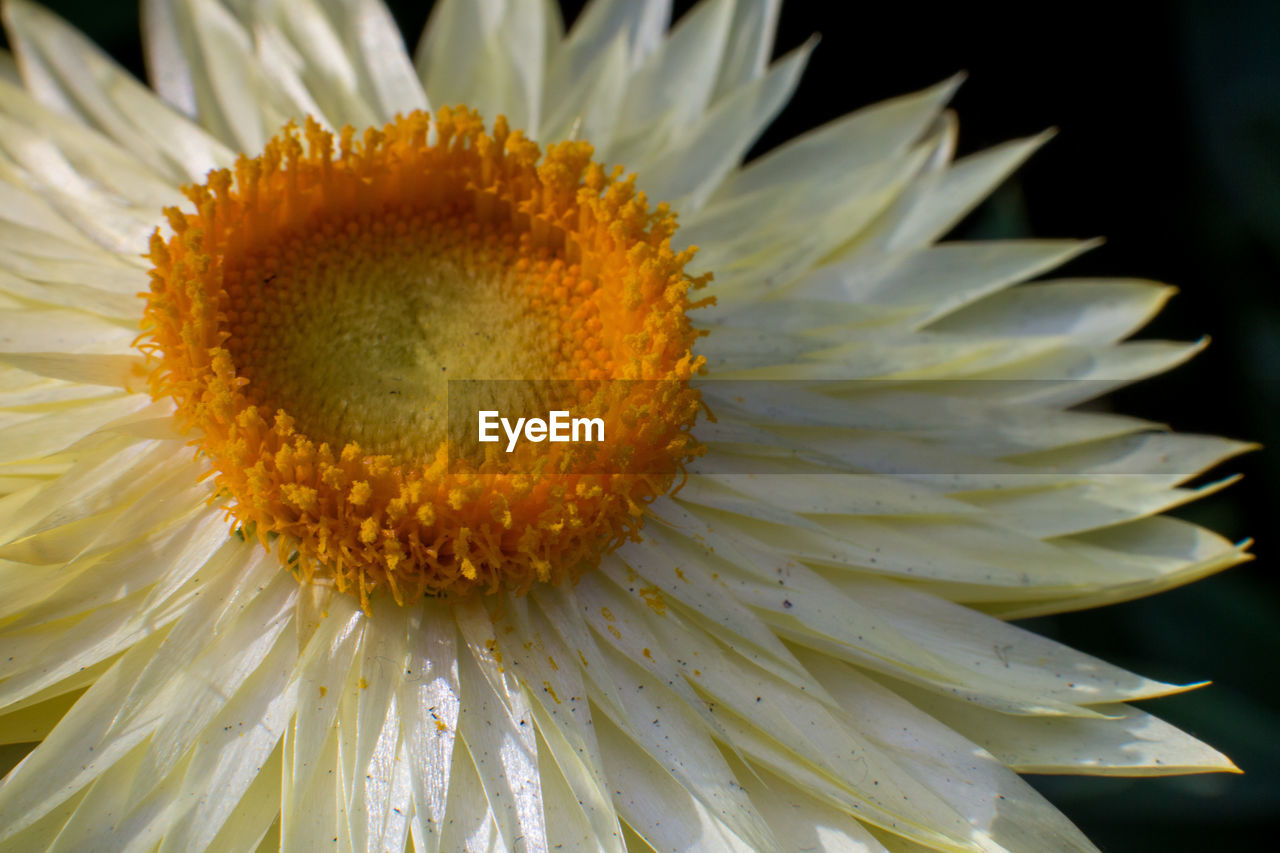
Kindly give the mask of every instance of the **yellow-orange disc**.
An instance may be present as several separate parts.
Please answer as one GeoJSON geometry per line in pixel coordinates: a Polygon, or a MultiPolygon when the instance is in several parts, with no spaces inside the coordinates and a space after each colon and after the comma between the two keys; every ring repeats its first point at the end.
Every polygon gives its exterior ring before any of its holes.
{"type": "Polygon", "coordinates": [[[662,205],[651,211],[631,180],[593,163],[589,144],[570,141],[541,150],[499,118],[489,134],[476,114],[462,108],[405,116],[357,141],[348,127],[336,138],[314,123],[285,129],[258,155],[185,190],[195,211],[166,210],[173,235],[151,238],[152,280],[140,346],[159,358],[149,383],[153,397],[174,399],[180,424],[211,463],[236,525],[268,544],[306,581],[325,580],[362,598],[385,588],[401,603],[420,595],[512,588],[574,577],[638,530],[646,504],[670,489],[683,466],[699,449],[690,432],[701,402],[687,382],[702,364],[693,354],[690,290],[704,283],[683,272],[692,252],[670,249],[675,217],[662,205]],[[585,382],[594,390],[577,401],[607,422],[603,445],[586,452],[560,444],[526,445],[511,455],[496,445],[480,457],[460,455],[445,418],[450,379],[492,381],[501,402],[539,403],[541,380],[585,382]]]}

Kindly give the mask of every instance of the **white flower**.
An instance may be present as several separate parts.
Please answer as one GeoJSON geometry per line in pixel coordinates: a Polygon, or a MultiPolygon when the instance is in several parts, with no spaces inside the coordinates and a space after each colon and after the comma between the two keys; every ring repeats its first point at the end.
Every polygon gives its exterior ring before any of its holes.
{"type": "Polygon", "coordinates": [[[40,742],[0,785],[0,850],[441,850],[544,849],[1071,850],[1091,845],[1016,772],[1147,775],[1234,770],[1226,757],[1128,703],[1185,689],[1135,675],[1000,621],[1121,601],[1188,582],[1246,559],[1244,547],[1159,512],[1215,489],[1178,486],[1245,446],[1072,406],[1183,361],[1198,345],[1121,342],[1160,309],[1169,289],[1132,279],[1024,283],[1089,247],[1070,240],[935,243],[1042,141],[1025,139],[952,163],[956,122],[943,110],[956,81],[851,114],[742,167],[744,152],[792,94],[811,44],[768,65],[777,6],[768,0],[704,0],[667,35],[668,3],[594,0],[567,35],[548,3],[442,1],[413,62],[378,0],[144,0],[152,93],[59,19],[24,0],[9,0],[4,13],[22,82],[0,75],[0,729],[4,743],[40,742]],[[432,469],[441,426],[436,365],[467,378],[672,378],[609,409],[631,432],[611,445],[659,467],[631,479],[502,468],[499,478],[432,469]],[[622,178],[589,166],[583,144],[536,151],[506,127],[542,144],[588,139],[600,164],[624,163],[648,199],[669,201],[681,224],[646,208],[622,178]]]}

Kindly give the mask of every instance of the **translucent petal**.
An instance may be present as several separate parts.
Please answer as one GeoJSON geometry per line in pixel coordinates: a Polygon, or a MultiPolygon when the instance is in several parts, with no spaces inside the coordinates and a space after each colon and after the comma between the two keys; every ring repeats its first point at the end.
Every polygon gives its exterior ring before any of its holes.
{"type": "Polygon", "coordinates": [[[140,642],[90,688],[39,747],[0,783],[0,841],[10,838],[68,800],[143,741],[150,732],[145,727],[135,727],[121,732],[119,736],[104,739],[122,702],[132,689],[138,675],[158,646],[159,634],[140,642]]]}
{"type": "Polygon", "coordinates": [[[606,719],[599,722],[597,728],[606,762],[606,768],[618,791],[618,808],[625,821],[655,850],[677,850],[689,847],[733,853],[749,853],[761,849],[777,849],[777,842],[771,839],[765,847],[746,842],[726,825],[723,814],[692,795],[691,791],[676,781],[648,749],[634,742],[616,725],[606,719]]]}
{"type": "Polygon", "coordinates": [[[1188,688],[1144,678],[1017,627],[923,592],[895,584],[845,577],[832,581],[852,598],[881,614],[896,630],[949,662],[951,677],[964,682],[972,676],[1001,683],[1007,688],[1049,702],[1089,705],[1156,697],[1188,688]]]}
{"type": "Polygon", "coordinates": [[[401,713],[396,698],[397,686],[402,681],[408,662],[406,611],[397,607],[368,621],[358,660],[359,680],[355,690],[344,690],[339,722],[343,783],[348,791],[348,813],[352,847],[356,850],[387,847],[398,850],[403,846],[408,829],[407,815],[411,803],[407,776],[401,779],[403,763],[396,757],[402,729],[401,713]]]}
{"type": "Polygon", "coordinates": [[[543,849],[546,844],[546,830],[537,765],[537,749],[533,718],[522,690],[494,657],[498,641],[494,635],[492,621],[476,602],[455,607],[456,618],[470,653],[460,655],[461,709],[459,713],[459,733],[466,743],[500,833],[508,845],[514,845],[517,838],[523,837],[531,849],[543,849]]]}
{"type": "Polygon", "coordinates": [[[338,766],[338,733],[336,727],[324,728],[320,749],[313,753],[299,754],[295,748],[287,728],[285,735],[285,766],[301,761],[326,771],[305,774],[305,783],[300,789],[291,791],[288,786],[291,778],[298,779],[285,770],[285,808],[281,822],[281,852],[286,853],[305,853],[325,849],[349,850],[349,843],[346,831],[345,801],[339,776],[334,769],[338,766]],[[305,804],[305,808],[290,810],[287,804],[291,801],[305,804]]]}
{"type": "Polygon", "coordinates": [[[82,691],[74,690],[40,702],[0,715],[0,744],[34,743],[44,739],[60,719],[81,695],[82,691]]]}
{"type": "Polygon", "coordinates": [[[607,48],[620,33],[624,36],[632,67],[636,67],[661,44],[671,16],[671,0],[594,0],[583,9],[558,54],[551,70],[550,85],[553,90],[564,87],[563,81],[579,78],[589,66],[596,55],[607,48]]]}
{"type": "Polygon", "coordinates": [[[334,22],[336,30],[342,37],[361,79],[361,88],[377,111],[381,121],[390,121],[396,114],[427,109],[428,103],[422,87],[407,53],[403,39],[389,11],[379,0],[319,0],[334,22]]]}
{"type": "Polygon", "coordinates": [[[651,158],[649,162],[637,162],[636,167],[642,176],[640,185],[653,199],[670,200],[681,209],[695,209],[702,205],[723,179],[740,161],[750,146],[787,101],[798,82],[800,74],[814,45],[810,43],[793,51],[774,65],[768,74],[713,106],[697,127],[685,133],[676,145],[651,158]]]}
{"type": "Polygon", "coordinates": [[[604,563],[600,568],[623,588],[635,591],[649,607],[661,614],[670,602],[682,604],[691,614],[697,614],[699,626],[714,633],[762,666],[799,684],[799,670],[791,656],[769,628],[745,607],[723,595],[723,589],[702,571],[698,561],[702,554],[684,537],[667,528],[657,528],[646,542],[633,544],[619,555],[641,578],[619,571],[613,562],[604,563]]]}
{"type": "Polygon", "coordinates": [[[136,355],[82,355],[74,354],[29,352],[25,353],[0,353],[0,362],[36,374],[78,383],[109,386],[130,390],[141,390],[148,372],[144,358],[136,355]]]}
{"type": "Polygon", "coordinates": [[[332,127],[350,123],[354,128],[380,124],[376,106],[361,88],[361,79],[352,56],[347,51],[333,21],[314,0],[291,0],[287,3],[276,2],[251,6],[253,28],[260,51],[267,42],[286,41],[275,52],[284,55],[287,50],[297,77],[306,88],[307,97],[314,100],[319,111],[332,127]]]}
{"type": "Polygon", "coordinates": [[[831,174],[840,175],[900,153],[923,135],[960,83],[958,76],[925,90],[866,107],[789,141],[752,162],[724,183],[714,196],[717,201],[775,186],[806,186],[826,180],[831,174]]]}
{"type": "Polygon", "coordinates": [[[763,75],[770,59],[781,4],[780,0],[737,0],[733,4],[733,15],[728,42],[720,68],[713,99],[717,99],[763,75]]]}
{"type": "Polygon", "coordinates": [[[38,458],[66,448],[114,419],[138,410],[147,404],[148,400],[145,395],[118,394],[104,399],[87,402],[71,409],[33,417],[0,429],[0,462],[5,463],[38,458]]]}
{"type": "Polygon", "coordinates": [[[486,797],[486,793],[465,739],[459,741],[454,752],[448,815],[443,827],[440,848],[444,850],[464,850],[468,853],[498,853],[511,848],[504,841],[486,797]]]}
{"type": "Polygon", "coordinates": [[[56,16],[23,0],[6,4],[6,21],[21,50],[24,81],[38,99],[99,129],[156,168],[180,168],[189,178],[200,179],[211,164],[209,157],[227,161],[226,152],[206,134],[169,109],[89,41],[56,16]]]}
{"type": "Polygon", "coordinates": [[[778,850],[790,853],[882,853],[885,849],[865,827],[846,812],[811,795],[784,777],[760,767],[748,766],[731,760],[731,765],[740,778],[759,780],[746,785],[753,802],[773,827],[781,845],[778,850]]]}
{"type": "Polygon", "coordinates": [[[629,56],[625,34],[620,34],[594,58],[590,67],[563,90],[549,94],[543,132],[545,138],[581,138],[591,141],[598,159],[608,161],[629,76],[629,56]]]}
{"type": "Polygon", "coordinates": [[[281,836],[283,850],[313,850],[310,839],[329,838],[335,833],[333,801],[341,784],[337,774],[337,746],[335,721],[342,698],[356,683],[354,663],[363,635],[365,620],[348,596],[335,595],[322,603],[304,595],[299,597],[298,622],[312,621],[318,612],[324,613],[295,665],[298,695],[297,713],[288,733],[281,802],[281,836]]]}
{"type": "Polygon", "coordinates": [[[944,169],[937,170],[900,201],[897,213],[887,216],[883,238],[876,241],[890,251],[922,247],[942,236],[979,203],[1014,170],[1051,137],[1053,133],[1045,133],[1037,136],[1005,143],[966,157],[944,169]]]}
{"type": "MultiPolygon", "coordinates": [[[[161,852],[207,848],[258,778],[269,773],[271,800],[279,802],[279,744],[297,701],[296,689],[288,684],[297,651],[288,632],[280,632],[271,652],[251,675],[238,684],[231,678],[225,683],[237,685],[235,695],[206,726],[196,746],[181,791],[168,793],[167,799],[191,804],[180,820],[165,829],[161,852]],[[218,796],[207,796],[207,791],[218,791],[218,796]]],[[[274,810],[258,812],[262,832],[274,817],[274,810]]],[[[274,623],[268,627],[268,636],[275,629],[274,623]]]]}
{"type": "Polygon", "coordinates": [[[1122,704],[1099,706],[1105,719],[1015,717],[994,713],[904,686],[899,691],[917,707],[994,754],[1001,761],[1020,773],[1080,774],[1122,776],[1153,776],[1226,771],[1236,772],[1235,766],[1226,756],[1162,720],[1135,707],[1122,704]]]}
{"type": "Polygon", "coordinates": [[[419,850],[436,851],[440,849],[441,826],[445,818],[450,792],[450,777],[461,699],[458,667],[457,631],[450,614],[443,606],[428,603],[409,616],[408,635],[410,662],[406,668],[412,670],[401,683],[398,696],[403,716],[404,739],[411,768],[410,778],[413,787],[415,844],[419,850]]]}
{"type": "Polygon", "coordinates": [[[1146,324],[1176,291],[1169,286],[1149,281],[1121,279],[1064,279],[1026,285],[995,294],[933,323],[933,330],[979,335],[1022,336],[1070,336],[1079,343],[1106,344],[1123,339],[1146,324]]]}
{"type": "MultiPolygon", "coordinates": [[[[226,773],[247,785],[247,767],[218,752],[251,754],[256,748],[259,761],[265,761],[277,742],[284,720],[292,716],[297,696],[285,687],[298,653],[290,633],[297,586],[288,576],[275,579],[214,635],[202,637],[204,649],[185,663],[141,714],[159,713],[159,721],[141,771],[144,778],[159,782],[186,751],[196,746],[196,757],[188,783],[198,786],[202,773],[226,773]],[[219,750],[216,746],[237,743],[235,749],[219,750]],[[231,729],[216,722],[220,720],[231,720],[231,729]]],[[[198,830],[212,835],[226,815],[215,803],[209,803],[208,824],[198,830]]],[[[174,646],[186,640],[186,624],[179,622],[169,636],[174,646]]],[[[169,654],[169,645],[164,646],[161,654],[169,654]]]]}
{"type": "Polygon", "coordinates": [[[678,126],[694,122],[708,108],[727,42],[734,4],[733,0],[705,0],[685,15],[658,48],[631,76],[619,120],[618,132],[625,135],[644,127],[669,113],[673,123],[678,126]]]}
{"type": "Polygon", "coordinates": [[[0,314],[0,349],[6,352],[28,352],[53,350],[65,353],[94,352],[130,354],[132,342],[138,332],[107,320],[77,311],[55,309],[51,310],[8,310],[0,314]]]}
{"type": "Polygon", "coordinates": [[[179,24],[179,14],[186,8],[170,0],[142,0],[140,7],[140,21],[149,82],[158,95],[172,107],[190,118],[197,118],[198,110],[195,77],[189,58],[194,52],[190,39],[191,33],[179,24]]]}
{"type": "Polygon", "coordinates": [[[909,702],[848,667],[821,655],[808,654],[801,658],[842,707],[844,720],[891,756],[963,816],[980,833],[1008,850],[1049,849],[1061,851],[1091,851],[1095,848],[1061,813],[1001,762],[917,709],[909,702]]]}
{"type": "Polygon", "coordinates": [[[552,831],[550,812],[554,809],[568,810],[563,820],[584,824],[599,847],[621,851],[621,830],[611,802],[611,795],[593,725],[588,691],[574,654],[559,639],[539,609],[528,607],[526,599],[512,599],[505,603],[499,629],[502,634],[510,634],[513,641],[504,643],[504,661],[524,684],[541,739],[539,743],[539,768],[546,767],[549,760],[559,767],[554,773],[567,789],[572,805],[551,803],[545,789],[547,777],[544,772],[544,803],[548,811],[548,840],[554,844],[559,840],[552,831]]]}
{"type": "Polygon", "coordinates": [[[628,659],[611,651],[605,654],[609,672],[601,674],[622,684],[629,700],[626,719],[598,719],[595,724],[608,776],[617,791],[615,802],[623,819],[650,841],[677,847],[706,833],[720,842],[739,846],[722,848],[709,844],[713,849],[740,849],[743,840],[752,845],[746,849],[774,849],[777,845],[767,824],[752,805],[711,740],[698,716],[671,692],[628,659]]]}
{"type": "MultiPolygon", "coordinates": [[[[128,794],[137,777],[138,768],[146,745],[140,744],[123,759],[112,766],[88,787],[85,796],[49,848],[50,851],[72,851],[105,847],[111,843],[111,831],[124,822],[118,819],[129,812],[128,794]]],[[[128,836],[116,835],[117,843],[128,836]]]]}
{"type": "Polygon", "coordinates": [[[892,254],[861,257],[815,270],[788,292],[790,296],[809,298],[843,298],[889,305],[917,307],[923,309],[916,322],[921,325],[1004,288],[1062,264],[1092,247],[1091,243],[1063,240],[1012,240],[944,244],[892,254]]]}

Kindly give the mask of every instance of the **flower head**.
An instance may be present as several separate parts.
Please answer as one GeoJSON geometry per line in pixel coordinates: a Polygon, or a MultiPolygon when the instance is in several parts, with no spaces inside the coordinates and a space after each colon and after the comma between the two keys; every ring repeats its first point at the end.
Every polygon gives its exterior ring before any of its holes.
{"type": "Polygon", "coordinates": [[[594,0],[567,33],[544,3],[439,2],[414,64],[378,0],[143,3],[152,93],[64,23],[26,0],[8,0],[4,13],[24,85],[0,80],[0,365],[0,731],[8,743],[38,743],[0,785],[0,849],[814,849],[1065,850],[1091,847],[1017,772],[1146,775],[1235,769],[1226,757],[1128,703],[1187,689],[1143,678],[1002,621],[1120,601],[1187,582],[1246,559],[1243,547],[1159,512],[1209,491],[1180,485],[1245,446],[1074,406],[1190,357],[1195,345],[1123,342],[1168,298],[1168,288],[1143,281],[1027,281],[1088,248],[1072,241],[936,242],[1040,142],[1020,141],[952,163],[955,124],[942,113],[955,81],[850,115],[744,165],[746,149],[789,98],[811,45],[769,64],[776,6],[751,0],[704,0],[667,34],[667,4],[594,0]],[[496,411],[573,411],[601,424],[600,442],[467,445],[452,428],[466,383],[479,383],[496,411]]]}

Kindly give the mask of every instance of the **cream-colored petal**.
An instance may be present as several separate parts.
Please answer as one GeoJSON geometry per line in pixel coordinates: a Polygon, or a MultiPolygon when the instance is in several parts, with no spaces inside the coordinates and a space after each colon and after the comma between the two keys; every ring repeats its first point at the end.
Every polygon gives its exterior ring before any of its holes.
{"type": "Polygon", "coordinates": [[[605,49],[594,57],[590,66],[561,90],[549,89],[542,131],[545,139],[582,138],[592,142],[598,158],[606,160],[615,136],[629,75],[629,55],[626,33],[618,33],[605,49]]]}
{"type": "MultiPolygon", "coordinates": [[[[528,607],[526,599],[511,599],[505,602],[498,630],[512,639],[502,644],[504,662],[524,684],[539,733],[539,766],[544,784],[544,805],[548,813],[548,841],[553,844],[561,841],[554,832],[551,811],[561,811],[563,821],[586,830],[596,846],[621,852],[622,835],[594,729],[588,691],[574,653],[562,643],[539,608],[528,607]],[[546,789],[548,763],[557,766],[552,775],[560,779],[568,794],[566,803],[553,802],[546,789]]],[[[555,795],[564,799],[564,791],[555,795]]]]}
{"type": "Polygon", "coordinates": [[[126,390],[141,390],[149,371],[144,357],[140,355],[83,355],[77,354],[28,352],[24,353],[0,353],[0,362],[36,374],[78,383],[114,387],[126,390]]]}
{"type": "Polygon", "coordinates": [[[375,104],[361,88],[362,83],[353,58],[345,48],[334,22],[314,0],[292,0],[287,3],[276,2],[251,6],[252,24],[259,51],[267,51],[269,43],[284,42],[269,50],[283,57],[287,53],[295,64],[296,77],[305,88],[306,97],[317,104],[317,120],[327,119],[329,124],[338,127],[346,123],[358,128],[379,124],[379,116],[375,104]]]}
{"type": "Polygon", "coordinates": [[[1105,344],[1122,340],[1146,324],[1177,290],[1155,282],[1127,279],[1064,279],[1026,285],[995,294],[932,324],[934,330],[977,335],[1016,336],[1053,336],[1068,335],[1080,343],[1105,344]]]}
{"type": "Polygon", "coordinates": [[[303,594],[298,597],[297,623],[317,623],[294,666],[297,689],[297,710],[292,724],[286,731],[281,805],[281,845],[283,850],[310,851],[320,842],[329,843],[338,830],[336,800],[341,783],[338,772],[337,730],[334,724],[345,692],[356,688],[355,661],[365,626],[365,620],[348,596],[332,596],[326,592],[303,594]]]}
{"type": "Polygon", "coordinates": [[[335,23],[335,30],[341,35],[361,81],[361,90],[368,98],[382,121],[390,121],[396,114],[428,109],[428,102],[401,35],[389,11],[379,0],[318,0],[335,23]]]}
{"type": "Polygon", "coordinates": [[[700,555],[684,537],[667,528],[655,528],[646,542],[633,544],[618,555],[628,569],[612,561],[605,561],[601,568],[615,583],[640,597],[647,606],[660,614],[669,606],[681,605],[699,617],[700,627],[722,638],[759,665],[800,686],[803,682],[800,669],[772,631],[745,607],[723,595],[723,590],[702,572],[696,562],[700,555]]]}
{"type": "Polygon", "coordinates": [[[1010,767],[1021,773],[1083,774],[1117,776],[1153,776],[1215,772],[1240,772],[1226,756],[1151,714],[1129,705],[1118,704],[1098,707],[1107,716],[1101,719],[1014,717],[991,712],[909,687],[892,685],[915,706],[986,749],[1010,767]]]}
{"type": "Polygon", "coordinates": [[[347,791],[349,830],[353,849],[401,849],[408,834],[408,817],[411,801],[405,764],[398,755],[402,729],[402,717],[396,694],[409,662],[406,609],[397,608],[368,621],[362,646],[357,657],[358,683],[344,690],[338,725],[340,733],[340,757],[344,786],[347,791]]]}
{"type": "Polygon", "coordinates": [[[114,419],[138,410],[150,401],[143,395],[116,394],[76,406],[73,410],[34,416],[17,423],[0,428],[0,462],[6,463],[34,459],[62,450],[114,419]]]}
{"type": "MultiPolygon", "coordinates": [[[[696,715],[678,697],[628,659],[611,651],[604,655],[610,670],[599,675],[618,681],[628,696],[627,718],[619,719],[600,718],[595,725],[605,763],[605,772],[616,787],[615,802],[623,819],[645,838],[672,846],[698,839],[704,832],[722,843],[750,844],[744,849],[774,849],[777,845],[767,824],[748,799],[696,715]]],[[[703,841],[714,849],[733,849],[716,847],[710,839],[703,841]]]]}
{"type": "Polygon", "coordinates": [[[607,49],[620,33],[624,38],[632,67],[636,67],[660,45],[671,17],[671,0],[593,0],[580,13],[563,45],[559,49],[549,72],[549,86],[553,91],[564,87],[567,81],[579,78],[599,53],[607,49]]]}
{"type": "MultiPolygon", "coordinates": [[[[695,127],[684,133],[678,141],[663,151],[627,160],[634,163],[642,176],[638,186],[656,200],[671,200],[678,209],[695,209],[702,205],[724,178],[741,160],[752,143],[788,100],[815,44],[811,42],[792,51],[772,67],[768,74],[717,103],[695,127]]],[[[619,156],[618,152],[611,151],[610,156],[619,156]]]]}
{"type": "Polygon", "coordinates": [[[465,741],[501,836],[509,846],[522,836],[532,850],[544,848],[547,842],[540,781],[537,771],[537,747],[533,720],[528,701],[517,681],[502,667],[497,658],[499,645],[491,619],[476,601],[455,606],[455,616],[469,652],[460,655],[461,708],[459,714],[459,736],[465,741]]]}
{"type": "Polygon", "coordinates": [[[792,853],[885,853],[885,849],[867,829],[847,812],[820,800],[782,776],[760,767],[745,765],[730,758],[730,765],[741,779],[753,779],[745,785],[753,802],[774,828],[780,844],[779,850],[792,853]]]}
{"type": "Polygon", "coordinates": [[[457,629],[446,607],[430,602],[409,615],[407,640],[409,653],[406,676],[399,686],[398,699],[403,715],[403,726],[414,804],[413,827],[416,848],[434,852],[440,850],[441,836],[451,790],[450,777],[461,701],[458,665],[457,629]]]}
{"type": "Polygon", "coordinates": [[[946,167],[937,169],[902,198],[895,210],[887,216],[874,242],[889,252],[925,246],[943,236],[1010,174],[1051,137],[1053,133],[1044,133],[1037,136],[1002,144],[964,158],[946,167]]]}
{"type": "Polygon", "coordinates": [[[606,770],[617,786],[619,810],[624,820],[645,843],[657,850],[678,850],[689,847],[733,853],[749,853],[762,849],[777,849],[777,840],[769,839],[765,847],[745,841],[726,824],[724,813],[711,807],[674,779],[652,751],[632,740],[618,725],[606,719],[599,722],[597,729],[606,762],[606,770]]]}
{"type": "MultiPolygon", "coordinates": [[[[285,802],[305,803],[305,807],[290,811],[287,806],[281,821],[281,851],[288,853],[307,853],[319,849],[350,850],[345,821],[345,804],[340,781],[332,770],[338,765],[337,729],[330,726],[322,731],[325,736],[319,751],[300,756],[295,752],[292,760],[313,763],[324,771],[307,774],[305,787],[294,791],[289,790],[290,772],[285,770],[285,802]]],[[[292,742],[287,729],[285,739],[286,746],[285,767],[289,767],[292,742]]]]}
{"type": "Polygon", "coordinates": [[[195,52],[189,29],[183,26],[181,17],[186,10],[185,5],[171,0],[143,0],[140,4],[140,20],[143,46],[147,63],[148,80],[158,96],[176,110],[192,119],[198,118],[198,104],[196,76],[189,57],[195,52]]]}
{"type": "Polygon", "coordinates": [[[679,127],[694,123],[710,105],[714,87],[728,41],[730,24],[734,9],[734,0],[704,0],[683,16],[661,45],[630,77],[624,102],[618,117],[618,134],[628,135],[669,115],[672,125],[679,127]]]}
{"type": "Polygon", "coordinates": [[[764,74],[771,55],[782,0],[735,0],[729,36],[713,94],[713,100],[724,96],[764,74]]]}
{"type": "Polygon", "coordinates": [[[15,0],[5,5],[7,27],[21,48],[21,68],[28,89],[43,102],[102,131],[157,169],[175,170],[198,179],[212,163],[209,158],[226,159],[226,150],[165,105],[112,61],[105,53],[53,14],[24,0],[15,0]]]}
{"type": "MultiPolygon", "coordinates": [[[[287,632],[283,632],[259,667],[236,685],[235,697],[206,726],[194,752],[180,790],[164,792],[167,800],[191,804],[188,811],[166,829],[160,852],[211,848],[244,798],[250,795],[255,784],[262,778],[272,804],[278,803],[281,765],[280,741],[296,703],[296,691],[288,683],[296,653],[287,632]],[[209,790],[218,791],[218,796],[206,796],[209,790]]],[[[259,837],[274,820],[276,809],[259,806],[239,819],[251,819],[257,826],[243,831],[251,837],[259,837]]]]}
{"type": "Polygon", "coordinates": [[[968,820],[974,829],[1009,851],[1040,849],[1060,851],[1091,851],[1095,849],[1076,827],[1025,782],[993,756],[917,709],[913,704],[847,666],[822,655],[801,654],[807,666],[840,703],[844,720],[898,761],[968,820]]]}
{"type": "Polygon", "coordinates": [[[77,689],[50,698],[0,715],[0,744],[36,743],[44,739],[84,691],[77,689]]]}
{"type": "Polygon", "coordinates": [[[148,732],[141,728],[125,731],[121,736],[102,740],[120,706],[133,688],[136,678],[159,645],[160,634],[139,643],[92,686],[43,743],[0,783],[0,842],[9,839],[61,805],[143,742],[148,732]]]}

